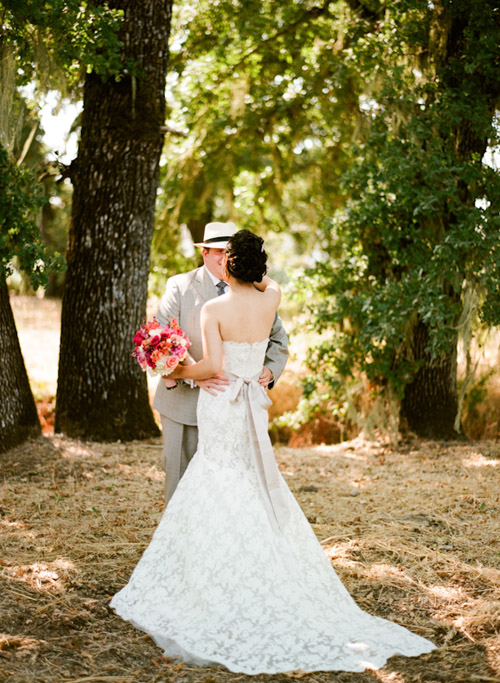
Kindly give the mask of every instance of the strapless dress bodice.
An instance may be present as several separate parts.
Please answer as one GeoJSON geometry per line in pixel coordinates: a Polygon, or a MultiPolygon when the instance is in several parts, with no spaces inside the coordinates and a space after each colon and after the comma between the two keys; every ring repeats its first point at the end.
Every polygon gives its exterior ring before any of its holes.
{"type": "Polygon", "coordinates": [[[264,340],[251,343],[245,342],[223,341],[223,352],[224,356],[223,365],[223,370],[238,376],[247,378],[252,377],[261,372],[264,362],[266,350],[269,340],[264,338],[264,340]]]}

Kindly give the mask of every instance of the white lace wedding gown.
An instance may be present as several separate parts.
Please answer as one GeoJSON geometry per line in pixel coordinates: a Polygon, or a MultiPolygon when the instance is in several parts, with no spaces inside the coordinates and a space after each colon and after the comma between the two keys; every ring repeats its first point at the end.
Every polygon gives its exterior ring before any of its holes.
{"type": "MultiPolygon", "coordinates": [[[[382,666],[392,654],[414,656],[434,650],[434,644],[396,624],[363,612],[355,603],[332,568],[301,509],[279,473],[279,486],[288,518],[281,531],[266,497],[251,444],[249,425],[256,416],[248,416],[249,405],[245,398],[245,387],[267,400],[265,393],[254,381],[244,384],[236,379],[258,377],[261,370],[268,340],[253,344],[224,342],[225,370],[233,380],[229,389],[214,396],[201,391],[198,407],[199,448],[173,495],[153,537],[125,587],[112,598],[111,605],[119,615],[150,635],[167,655],[197,664],[220,664],[235,672],[250,674],[282,672],[299,669],[306,671],[329,670],[358,671],[382,666]]],[[[262,416],[265,407],[251,407],[262,416]]]]}

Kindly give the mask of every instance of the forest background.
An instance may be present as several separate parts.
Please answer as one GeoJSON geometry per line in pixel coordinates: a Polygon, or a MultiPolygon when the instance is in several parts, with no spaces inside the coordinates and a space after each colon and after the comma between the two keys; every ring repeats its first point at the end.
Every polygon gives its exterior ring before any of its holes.
{"type": "Polygon", "coordinates": [[[176,3],[171,25],[171,3],[133,8],[128,3],[90,4],[58,1],[39,7],[34,3],[2,2],[1,202],[2,350],[11,367],[1,375],[3,449],[40,430],[6,291],[43,287],[46,296],[61,296],[64,290],[55,427],[69,435],[108,440],[138,438],[158,433],[147,399],[146,382],[130,357],[130,338],[146,313],[147,295],[159,295],[168,276],[200,263],[189,247],[210,220],[229,219],[266,237],[274,274],[287,289],[283,311],[290,332],[302,340],[302,391],[283,386],[285,414],[275,426],[282,440],[305,429],[308,438],[338,440],[367,429],[397,437],[401,429],[436,438],[495,436],[498,431],[495,328],[500,316],[499,202],[500,182],[497,168],[500,28],[498,7],[490,0],[439,2],[404,0],[396,2],[255,2],[176,3]],[[65,166],[43,143],[36,98],[51,89],[84,105],[75,127],[80,136],[78,156],[65,166]]]}

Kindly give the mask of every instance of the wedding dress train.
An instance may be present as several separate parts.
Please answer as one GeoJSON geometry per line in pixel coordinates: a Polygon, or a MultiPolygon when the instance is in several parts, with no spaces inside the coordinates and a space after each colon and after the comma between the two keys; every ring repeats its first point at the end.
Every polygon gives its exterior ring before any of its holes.
{"type": "Polygon", "coordinates": [[[253,344],[224,341],[224,367],[232,386],[214,396],[201,391],[198,407],[199,447],[169,504],[150,542],[127,584],[110,602],[118,615],[149,634],[167,655],[193,663],[223,665],[232,671],[249,674],[275,673],[299,669],[306,671],[329,670],[358,671],[380,667],[394,654],[414,656],[434,650],[434,644],[396,624],[366,613],[358,607],[337,576],[299,506],[280,474],[258,460],[256,439],[262,441],[262,426],[254,424],[264,415],[264,405],[255,406],[255,397],[268,398],[255,381],[262,367],[268,340],[253,344]],[[280,490],[272,492],[273,475],[280,490]]]}

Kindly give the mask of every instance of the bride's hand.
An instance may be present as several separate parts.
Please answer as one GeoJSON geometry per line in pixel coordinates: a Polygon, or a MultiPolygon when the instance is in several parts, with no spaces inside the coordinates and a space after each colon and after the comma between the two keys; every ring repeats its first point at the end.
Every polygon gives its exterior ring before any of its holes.
{"type": "Polygon", "coordinates": [[[204,390],[213,395],[217,395],[217,391],[225,391],[224,387],[229,385],[229,380],[223,373],[219,373],[212,377],[206,379],[194,381],[199,388],[204,390]]]}

